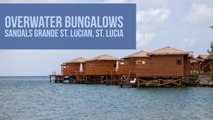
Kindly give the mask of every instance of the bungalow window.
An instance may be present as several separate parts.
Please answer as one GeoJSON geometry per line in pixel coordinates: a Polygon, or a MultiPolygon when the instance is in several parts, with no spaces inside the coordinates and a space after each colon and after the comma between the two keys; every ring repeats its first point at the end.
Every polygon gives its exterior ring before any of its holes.
{"type": "Polygon", "coordinates": [[[93,65],[89,64],[86,66],[90,67],[93,65]]]}
{"type": "Polygon", "coordinates": [[[120,62],[120,65],[125,65],[125,62],[120,62]]]}
{"type": "Polygon", "coordinates": [[[65,68],[67,68],[67,66],[62,67],[65,68]]]}
{"type": "Polygon", "coordinates": [[[136,64],[145,64],[145,61],[136,61],[136,64]]]}
{"type": "Polygon", "coordinates": [[[176,65],[182,65],[182,60],[176,60],[176,65]]]}

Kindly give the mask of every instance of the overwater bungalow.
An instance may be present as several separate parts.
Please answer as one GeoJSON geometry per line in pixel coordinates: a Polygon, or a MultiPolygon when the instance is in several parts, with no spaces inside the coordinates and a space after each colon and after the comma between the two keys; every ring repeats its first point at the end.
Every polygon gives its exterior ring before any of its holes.
{"type": "Polygon", "coordinates": [[[85,80],[85,63],[86,59],[81,57],[80,58],[76,58],[63,63],[61,66],[61,75],[65,78],[75,80],[75,82],[80,82],[78,83],[85,81],[84,78],[85,80]]]}
{"type": "Polygon", "coordinates": [[[98,83],[108,79],[112,79],[112,77],[114,77],[117,73],[118,66],[117,65],[119,64],[117,64],[119,60],[118,58],[105,54],[101,55],[100,55],[90,59],[86,61],[85,72],[85,73],[87,76],[87,81],[89,81],[98,82],[98,83]]]}
{"type": "Polygon", "coordinates": [[[129,75],[136,76],[137,72],[136,70],[136,66],[139,65],[143,64],[144,65],[147,61],[148,63],[149,57],[147,54],[148,52],[141,50],[141,51],[134,53],[122,58],[119,63],[119,69],[118,71],[120,75],[129,75]]]}
{"type": "Polygon", "coordinates": [[[141,50],[141,51],[131,54],[122,58],[119,62],[119,68],[118,73],[120,76],[121,81],[120,85],[122,86],[124,85],[128,85],[135,86],[136,84],[136,75],[137,73],[136,68],[137,64],[146,64],[144,63],[148,60],[148,56],[147,54],[148,52],[141,50]]]}
{"type": "Polygon", "coordinates": [[[138,77],[140,81],[139,85],[143,85],[156,86],[160,87],[161,86],[169,86],[167,85],[181,86],[182,79],[185,77],[189,77],[190,75],[190,60],[191,56],[190,56],[189,52],[187,52],[174,48],[168,46],[148,53],[147,55],[149,56],[149,62],[146,63],[148,64],[140,65],[136,66],[137,76],[138,77]],[[146,81],[148,80],[143,78],[147,78],[154,79],[151,81],[146,81]]]}
{"type": "Polygon", "coordinates": [[[63,63],[61,66],[61,74],[65,76],[74,76],[79,74],[84,73],[85,63],[86,59],[81,57],[80,58],[76,58],[63,63]]]}
{"type": "Polygon", "coordinates": [[[201,66],[203,66],[202,61],[202,60],[196,58],[192,58],[190,61],[191,69],[191,75],[197,75],[202,72],[203,67],[201,66]]]}
{"type": "Polygon", "coordinates": [[[206,72],[207,72],[211,71],[213,67],[212,68],[212,64],[210,64],[210,62],[213,58],[212,58],[208,55],[200,55],[196,58],[200,61],[201,61],[201,71],[206,72]]]}
{"type": "Polygon", "coordinates": [[[131,71],[139,81],[139,86],[145,85],[152,86],[160,86],[173,84],[179,86],[181,85],[181,80],[185,77],[191,76],[190,75],[190,63],[191,53],[187,52],[173,48],[168,46],[151,52],[140,51],[130,55],[126,57],[124,57],[124,66],[120,65],[120,67],[119,71],[121,71],[126,74],[126,73],[131,71]],[[125,62],[128,63],[125,67],[125,62]],[[173,81],[168,81],[168,80],[172,80],[173,81]]]}
{"type": "Polygon", "coordinates": [[[174,48],[168,46],[148,53],[149,58],[149,63],[145,69],[141,66],[137,67],[136,70],[140,71],[140,70],[144,72],[138,72],[137,75],[139,77],[178,77],[182,78],[185,77],[190,76],[190,57],[189,52],[187,52],[174,48]]]}

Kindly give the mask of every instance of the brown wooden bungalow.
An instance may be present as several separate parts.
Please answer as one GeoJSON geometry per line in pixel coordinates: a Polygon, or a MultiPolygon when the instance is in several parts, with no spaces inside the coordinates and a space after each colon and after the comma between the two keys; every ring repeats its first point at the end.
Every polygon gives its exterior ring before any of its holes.
{"type": "Polygon", "coordinates": [[[149,56],[147,54],[148,52],[141,50],[141,51],[131,54],[121,59],[119,63],[119,69],[118,71],[119,75],[129,75],[131,74],[132,76],[136,76],[136,66],[139,64],[146,64],[144,63],[148,62],[149,56]]]}
{"type": "Polygon", "coordinates": [[[86,59],[81,57],[80,58],[76,58],[63,63],[61,66],[61,72],[63,76],[73,76],[77,75],[81,73],[84,73],[85,65],[85,63],[86,59]]]}
{"type": "Polygon", "coordinates": [[[61,63],[61,75],[59,75],[53,74],[49,76],[50,78],[50,83],[53,76],[56,83],[62,83],[66,80],[70,81],[68,82],[73,82],[75,79],[75,81],[78,80],[82,80],[82,76],[84,76],[84,71],[85,63],[86,59],[81,57],[80,58],[76,58],[63,63],[62,65],[61,63]]]}
{"type": "Polygon", "coordinates": [[[191,70],[194,71],[201,71],[202,69],[202,61],[200,61],[200,60],[196,58],[192,58],[190,61],[191,66],[191,70]]]}
{"type": "Polygon", "coordinates": [[[139,84],[140,86],[144,85],[155,86],[162,86],[171,84],[179,86],[181,85],[181,80],[185,77],[191,76],[190,75],[190,57],[189,52],[185,52],[168,46],[148,53],[149,52],[141,51],[137,52],[128,56],[123,59],[124,63],[120,62],[121,63],[125,65],[121,65],[120,65],[119,69],[119,73],[123,73],[126,74],[126,73],[131,71],[131,73],[135,74],[137,79],[139,80],[139,84]],[[173,81],[168,81],[168,80],[172,80],[173,81]]]}
{"type": "MultiPolygon", "coordinates": [[[[191,56],[190,52],[187,52],[174,48],[168,46],[148,53],[149,58],[150,56],[149,65],[148,63],[147,67],[139,66],[135,69],[138,71],[137,76],[137,77],[141,78],[140,77],[144,78],[145,77],[151,77],[159,79],[155,81],[155,80],[151,83],[148,84],[152,84],[159,86],[165,86],[170,85],[181,86],[181,83],[184,78],[190,76],[190,69],[191,71],[190,64],[190,60],[192,56],[191,56]],[[141,71],[143,72],[138,72],[141,71]]],[[[147,84],[146,82],[142,82],[142,86],[144,84],[147,84]]]]}
{"type": "Polygon", "coordinates": [[[195,75],[195,76],[201,73],[203,73],[203,62],[205,62],[201,59],[196,58],[192,58],[190,61],[191,67],[191,75],[195,75]]]}
{"type": "Polygon", "coordinates": [[[120,82],[121,87],[125,85],[130,86],[128,85],[134,86],[137,84],[134,81],[135,78],[136,80],[136,68],[137,64],[143,64],[148,60],[148,56],[147,54],[148,52],[141,50],[141,51],[131,54],[123,58],[119,61],[119,66],[118,73],[121,80],[121,84],[120,82]],[[133,83],[130,82],[133,81],[133,83]]]}
{"type": "Polygon", "coordinates": [[[208,72],[211,71],[212,67],[211,63],[210,65],[209,63],[211,59],[212,61],[212,58],[208,55],[200,55],[196,58],[200,61],[201,66],[200,64],[200,70],[204,72],[208,72]]]}
{"type": "Polygon", "coordinates": [[[196,58],[191,59],[191,69],[193,73],[198,73],[196,74],[202,73],[206,73],[211,71],[213,67],[211,63],[210,65],[210,62],[213,58],[212,58],[208,55],[200,55],[196,58]]]}
{"type": "Polygon", "coordinates": [[[85,73],[87,76],[87,81],[90,82],[97,82],[95,83],[103,82],[105,80],[112,79],[115,75],[116,77],[117,71],[117,62],[119,59],[115,57],[105,54],[101,55],[100,55],[90,59],[86,61],[85,69],[85,73]]]}
{"type": "Polygon", "coordinates": [[[190,59],[189,52],[185,52],[181,50],[174,48],[168,46],[148,53],[149,58],[150,56],[149,65],[148,63],[147,67],[139,66],[135,69],[138,71],[137,76],[140,77],[181,77],[181,78],[190,76],[190,59]],[[142,71],[144,72],[140,72],[140,70],[142,71]]]}
{"type": "Polygon", "coordinates": [[[189,52],[185,52],[181,50],[176,49],[176,48],[169,47],[165,47],[151,52],[140,51],[125,57],[120,61],[119,68],[119,74],[126,74],[130,73],[130,72],[134,74],[138,77],[181,77],[190,76],[190,59],[189,52]]]}

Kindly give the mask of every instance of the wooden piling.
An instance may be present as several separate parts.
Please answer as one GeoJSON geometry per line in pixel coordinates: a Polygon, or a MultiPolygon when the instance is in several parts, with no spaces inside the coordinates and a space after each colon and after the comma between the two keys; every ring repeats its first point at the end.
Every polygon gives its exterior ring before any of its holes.
{"type": "Polygon", "coordinates": [[[51,75],[49,75],[49,81],[51,84],[51,75]]]}

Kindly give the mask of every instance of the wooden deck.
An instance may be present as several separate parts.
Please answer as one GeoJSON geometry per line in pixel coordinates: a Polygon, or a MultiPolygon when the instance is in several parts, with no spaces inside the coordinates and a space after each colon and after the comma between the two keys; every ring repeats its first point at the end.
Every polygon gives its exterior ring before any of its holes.
{"type": "Polygon", "coordinates": [[[69,83],[73,83],[74,81],[74,80],[73,76],[69,76],[57,75],[49,75],[49,82],[51,83],[53,81],[56,83],[65,83],[67,80],[69,83]]]}
{"type": "Polygon", "coordinates": [[[169,86],[181,87],[182,85],[182,78],[176,79],[164,79],[160,78],[158,79],[148,80],[140,79],[138,82],[137,86],[140,87],[171,87],[169,86]]]}
{"type": "Polygon", "coordinates": [[[135,75],[130,74],[124,79],[122,79],[122,76],[87,76],[83,75],[73,76],[53,75],[51,75],[49,76],[50,80],[50,84],[53,80],[56,83],[66,83],[83,84],[99,84],[114,85],[118,85],[121,87],[181,87],[182,85],[182,78],[175,78],[177,77],[171,78],[148,78],[150,79],[144,78],[136,78],[135,75]]]}

